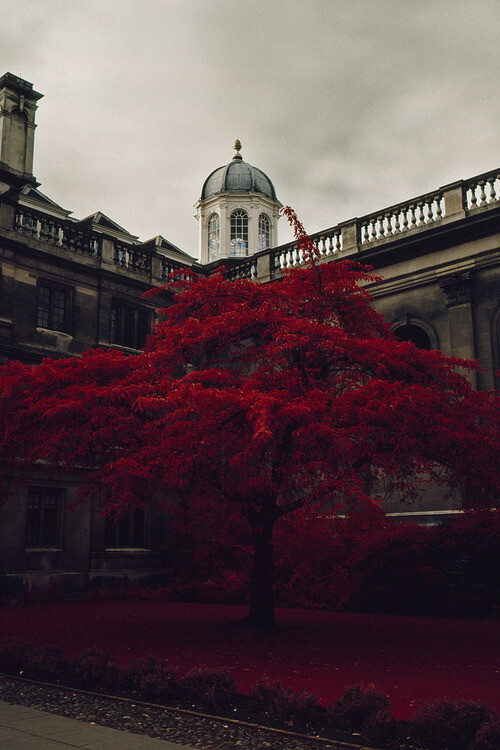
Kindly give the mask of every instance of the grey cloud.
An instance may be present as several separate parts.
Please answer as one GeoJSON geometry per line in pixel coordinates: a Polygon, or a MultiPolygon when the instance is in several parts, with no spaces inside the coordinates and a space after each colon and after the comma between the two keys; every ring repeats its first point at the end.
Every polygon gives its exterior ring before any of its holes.
{"type": "Polygon", "coordinates": [[[243,157],[265,170],[274,182],[281,200],[294,205],[311,232],[458,179],[495,167],[499,148],[497,72],[500,64],[497,40],[500,12],[497,0],[473,4],[468,0],[420,0],[419,4],[392,0],[201,0],[124,0],[38,3],[20,0],[1,36],[3,68],[28,78],[47,96],[40,103],[36,163],[43,190],[81,216],[100,209],[144,239],[160,232],[190,252],[195,252],[197,233],[192,207],[207,174],[231,158],[234,138],[243,140],[243,157]]]}

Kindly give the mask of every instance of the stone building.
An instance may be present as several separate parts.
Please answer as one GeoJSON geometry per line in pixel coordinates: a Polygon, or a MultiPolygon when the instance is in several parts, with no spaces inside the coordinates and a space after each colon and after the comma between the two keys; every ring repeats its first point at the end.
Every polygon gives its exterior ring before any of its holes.
{"type": "MultiPolygon", "coordinates": [[[[100,212],[79,220],[42,193],[32,172],[35,114],[40,95],[30,83],[9,73],[0,77],[0,362],[15,358],[33,364],[45,357],[74,356],[91,347],[117,348],[132,355],[140,349],[162,303],[141,297],[149,287],[162,284],[172,270],[190,266],[207,275],[223,262],[231,279],[248,278],[266,284],[280,278],[283,269],[301,265],[300,250],[292,243],[278,245],[277,226],[280,205],[273,184],[263,172],[242,160],[239,141],[231,163],[214,171],[204,182],[197,208],[200,242],[200,263],[161,236],[143,242],[100,212]]],[[[495,386],[493,371],[500,368],[499,250],[500,246],[500,174],[497,170],[447,185],[369,215],[353,219],[312,235],[323,263],[349,257],[372,266],[384,281],[370,285],[375,307],[392,323],[398,336],[423,347],[466,358],[479,359],[486,370],[474,376],[474,386],[488,390],[495,386]]],[[[109,579],[162,580],[168,565],[164,519],[138,509],[113,526],[87,506],[70,507],[76,490],[73,478],[50,481],[34,474],[32,484],[0,505],[0,586],[6,596],[23,588],[58,582],[80,592],[109,579]]],[[[389,514],[433,524],[454,511],[437,492],[427,492],[419,504],[404,507],[395,499],[386,504],[389,514]]]]}

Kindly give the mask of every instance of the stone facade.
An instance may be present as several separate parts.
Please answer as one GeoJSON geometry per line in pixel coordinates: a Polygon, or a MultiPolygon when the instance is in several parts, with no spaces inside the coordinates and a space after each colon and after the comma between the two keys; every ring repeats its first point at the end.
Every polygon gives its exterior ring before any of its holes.
{"type": "MultiPolygon", "coordinates": [[[[194,266],[199,273],[209,273],[223,262],[231,279],[248,278],[260,283],[271,283],[281,277],[283,269],[302,264],[300,250],[292,243],[252,253],[254,244],[246,257],[226,257],[204,266],[160,236],[143,243],[100,212],[79,220],[42,193],[32,171],[34,115],[40,95],[24,80],[6,73],[0,81],[0,362],[15,359],[38,364],[42,358],[75,356],[90,347],[114,347],[133,355],[138,351],[164,300],[143,300],[145,290],[163,283],[172,270],[194,266]]],[[[348,257],[370,265],[383,281],[370,284],[375,306],[393,325],[397,335],[426,348],[437,348],[448,354],[480,360],[485,370],[472,377],[475,387],[488,390],[495,386],[493,371],[500,368],[500,306],[498,301],[500,236],[500,172],[492,171],[439,189],[366,216],[351,220],[313,235],[322,263],[348,257]]],[[[35,475],[31,485],[0,504],[0,586],[7,597],[39,585],[60,584],[80,592],[103,582],[125,580],[162,581],[168,570],[168,529],[163,518],[148,512],[131,514],[113,527],[88,506],[73,505],[76,489],[75,478],[53,482],[35,475]]],[[[433,523],[457,510],[437,490],[427,487],[420,503],[403,507],[395,497],[387,501],[387,511],[396,517],[433,523]]],[[[218,193],[208,196],[202,221],[222,199],[255,201],[255,195],[239,197],[218,193]]],[[[272,201],[268,209],[276,221],[277,199],[260,194],[259,201],[272,201]]],[[[201,230],[202,244],[208,242],[205,229],[201,230]]]]}

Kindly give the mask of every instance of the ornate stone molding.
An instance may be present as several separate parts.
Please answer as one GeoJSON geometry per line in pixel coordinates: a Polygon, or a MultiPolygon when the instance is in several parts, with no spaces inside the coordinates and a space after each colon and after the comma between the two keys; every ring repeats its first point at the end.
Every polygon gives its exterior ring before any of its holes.
{"type": "Polygon", "coordinates": [[[473,276],[471,271],[465,271],[463,272],[458,272],[446,277],[440,282],[440,286],[446,297],[446,305],[447,307],[459,304],[471,302],[471,294],[472,280],[473,276]]]}

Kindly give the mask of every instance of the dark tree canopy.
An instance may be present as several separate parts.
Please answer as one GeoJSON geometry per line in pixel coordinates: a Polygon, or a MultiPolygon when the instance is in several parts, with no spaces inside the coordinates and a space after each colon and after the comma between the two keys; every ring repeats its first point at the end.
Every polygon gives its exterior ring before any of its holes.
{"type": "Polygon", "coordinates": [[[36,466],[50,474],[75,470],[82,476],[81,498],[96,497],[108,514],[120,514],[133,507],[154,503],[169,510],[179,504],[193,514],[242,513],[252,528],[255,553],[249,621],[269,626],[274,620],[272,590],[272,534],[275,521],[306,504],[343,512],[361,511],[377,502],[376,489],[386,488],[404,498],[412,497],[424,478],[460,492],[465,506],[492,507],[498,500],[498,434],[495,428],[492,395],[474,391],[458,369],[476,365],[397,341],[371,305],[369,296],[360,284],[370,278],[366,268],[346,260],[285,272],[282,281],[265,285],[245,280],[226,282],[221,273],[209,278],[175,279],[167,286],[173,297],[144,352],[136,356],[98,350],[67,360],[46,360],[36,367],[13,362],[4,366],[0,380],[0,458],[6,491],[36,466]]]}

